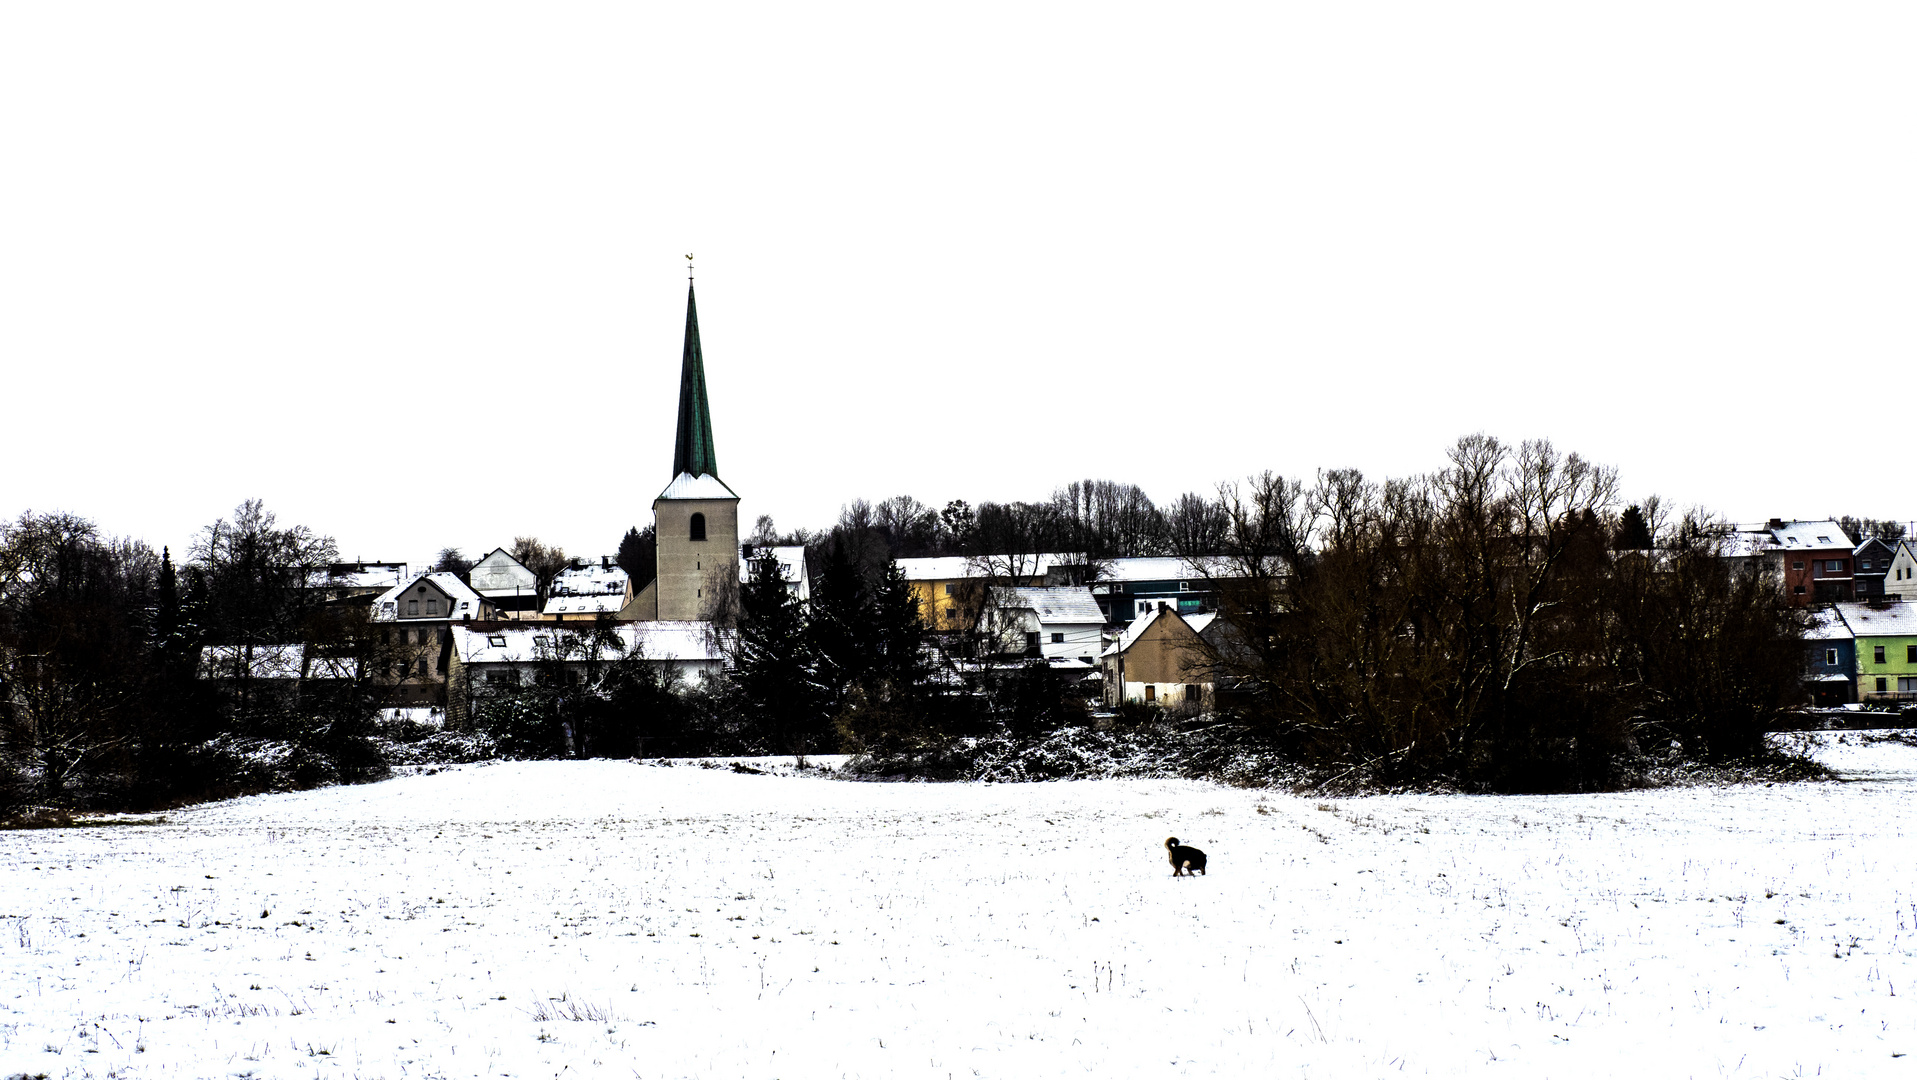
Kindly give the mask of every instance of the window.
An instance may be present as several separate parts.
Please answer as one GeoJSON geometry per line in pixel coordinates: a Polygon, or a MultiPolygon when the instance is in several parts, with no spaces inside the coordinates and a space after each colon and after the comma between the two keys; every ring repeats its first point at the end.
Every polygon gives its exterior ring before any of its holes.
{"type": "Polygon", "coordinates": [[[948,621],[955,621],[959,615],[956,607],[947,607],[945,610],[945,616],[948,621]]]}
{"type": "Polygon", "coordinates": [[[492,635],[488,635],[487,640],[489,646],[503,648],[506,644],[506,640],[503,634],[496,634],[492,635]]]}
{"type": "Polygon", "coordinates": [[[1887,677],[1877,677],[1875,680],[1875,690],[1878,692],[1886,692],[1887,688],[1887,677]]]}
{"type": "Polygon", "coordinates": [[[1828,560],[1826,566],[1826,573],[1843,573],[1846,569],[1846,564],[1844,560],[1828,560]]]}
{"type": "Polygon", "coordinates": [[[437,598],[429,598],[426,602],[426,608],[428,616],[438,616],[438,602],[437,598]]]}
{"type": "Polygon", "coordinates": [[[693,541],[703,541],[707,539],[705,514],[695,512],[690,516],[689,533],[689,539],[693,541]]]}
{"type": "Polygon", "coordinates": [[[1882,645],[1877,645],[1873,647],[1873,662],[1881,664],[1886,662],[1886,646],[1882,645]]]}
{"type": "Polygon", "coordinates": [[[1860,569],[1867,570],[1872,569],[1872,560],[1868,559],[1861,559],[1859,563],[1860,569]]]}
{"type": "Polygon", "coordinates": [[[428,673],[428,661],[423,658],[418,661],[417,672],[420,677],[425,677],[428,673]]]}
{"type": "Polygon", "coordinates": [[[1801,595],[1805,593],[1805,587],[1801,585],[1798,585],[1793,587],[1793,593],[1801,595]]]}
{"type": "Polygon", "coordinates": [[[410,617],[417,617],[419,613],[419,601],[416,599],[409,599],[407,615],[410,617]]]}
{"type": "Polygon", "coordinates": [[[1917,678],[1907,677],[1899,677],[1897,689],[1900,694],[1911,693],[1917,693],[1917,678]]]}
{"type": "Polygon", "coordinates": [[[1838,650],[1834,648],[1830,648],[1826,650],[1824,663],[1828,666],[1836,666],[1838,662],[1838,650]]]}
{"type": "Polygon", "coordinates": [[[1177,586],[1181,592],[1186,591],[1190,591],[1190,585],[1188,581],[1180,581],[1177,586]]]}
{"type": "Polygon", "coordinates": [[[1818,536],[1818,543],[1827,545],[1831,543],[1830,536],[1818,536]]]}
{"type": "MultiPolygon", "coordinates": [[[[1055,644],[1062,644],[1066,638],[1063,632],[1053,632],[1051,635],[1051,641],[1055,644]]],[[[1913,653],[1917,654],[1917,646],[1913,646],[1913,653]]],[[[1912,658],[1917,659],[1916,655],[1912,658]]]]}
{"type": "Polygon", "coordinates": [[[1907,644],[1907,654],[1906,663],[1917,663],[1917,644],[1907,644]]]}
{"type": "Polygon", "coordinates": [[[1025,632],[1025,644],[1027,655],[1038,655],[1040,650],[1040,637],[1039,632],[1033,631],[1025,632]]]}
{"type": "Polygon", "coordinates": [[[1196,684],[1186,684],[1184,687],[1184,700],[1190,704],[1196,704],[1201,702],[1203,693],[1202,685],[1196,684]]]}
{"type": "Polygon", "coordinates": [[[1806,567],[1802,560],[1794,560],[1792,564],[1792,570],[1802,570],[1806,567]]]}
{"type": "Polygon", "coordinates": [[[1144,700],[1148,702],[1155,702],[1155,686],[1148,684],[1144,688],[1144,700]]]}

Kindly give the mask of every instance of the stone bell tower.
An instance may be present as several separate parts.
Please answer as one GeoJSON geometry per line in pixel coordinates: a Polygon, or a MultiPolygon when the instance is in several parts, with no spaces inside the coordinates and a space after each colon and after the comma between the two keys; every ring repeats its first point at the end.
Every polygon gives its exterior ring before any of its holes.
{"type": "Polygon", "coordinates": [[[688,298],[672,480],[654,501],[657,554],[657,579],[647,591],[655,592],[657,620],[698,620],[712,617],[715,604],[737,592],[739,543],[738,496],[719,478],[707,392],[694,293],[689,281],[688,298]]]}

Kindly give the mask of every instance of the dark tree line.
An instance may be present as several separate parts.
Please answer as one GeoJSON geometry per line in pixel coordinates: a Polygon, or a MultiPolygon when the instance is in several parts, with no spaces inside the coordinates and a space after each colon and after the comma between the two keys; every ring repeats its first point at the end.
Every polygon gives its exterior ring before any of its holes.
{"type": "Polygon", "coordinates": [[[27,513],[0,527],[0,803],[63,806],[163,806],[260,785],[265,756],[285,775],[306,783],[375,775],[382,769],[368,738],[383,693],[374,676],[382,670],[385,635],[372,633],[364,606],[331,604],[309,577],[336,557],[331,540],[302,527],[283,527],[255,500],[201,532],[183,565],[135,540],[105,536],[89,521],[72,515],[27,513]],[[251,753],[270,742],[271,754],[251,753]]]}
{"type": "Polygon", "coordinates": [[[1699,514],[1687,515],[1652,549],[1644,519],[1613,518],[1615,474],[1540,441],[1514,447],[1473,435],[1451,448],[1448,466],[1427,477],[1374,482],[1349,469],[1322,473],[1312,485],[1266,473],[1220,492],[1230,523],[1221,559],[1215,562],[1229,634],[1202,650],[1250,734],[1302,760],[1376,779],[1411,781],[1441,778],[1502,791],[1614,787],[1645,748],[1678,747],[1689,757],[1722,760],[1761,754],[1766,728],[1801,698],[1801,621],[1767,568],[1738,568],[1720,557],[1724,528],[1699,514]]]}

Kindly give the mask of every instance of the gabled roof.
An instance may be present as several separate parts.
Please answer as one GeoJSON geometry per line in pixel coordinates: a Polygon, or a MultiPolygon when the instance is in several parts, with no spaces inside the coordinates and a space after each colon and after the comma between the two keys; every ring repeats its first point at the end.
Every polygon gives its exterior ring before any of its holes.
{"type": "MultiPolygon", "coordinates": [[[[571,632],[564,623],[522,624],[477,629],[459,624],[452,627],[453,650],[464,664],[525,663],[550,657],[555,643],[571,632]]],[[[637,648],[645,659],[664,661],[716,661],[724,659],[721,637],[707,621],[664,621],[622,624],[612,628],[620,640],[615,655],[629,655],[637,648]]]]}
{"type": "Polygon", "coordinates": [[[630,578],[625,570],[615,564],[609,564],[604,560],[595,560],[583,566],[569,566],[555,575],[550,592],[550,596],[598,596],[610,594],[624,595],[630,578]]]}
{"type": "Polygon", "coordinates": [[[1855,545],[1836,521],[1792,521],[1770,531],[1779,545],[1787,549],[1802,550],[1825,548],[1835,548],[1852,549],[1855,545]]]}
{"type": "Polygon", "coordinates": [[[417,576],[379,595],[373,603],[373,621],[388,622],[398,620],[397,603],[405,593],[423,582],[447,597],[449,610],[442,615],[426,618],[457,619],[475,619],[481,616],[481,597],[455,574],[448,572],[433,572],[417,576]]]}
{"type": "Polygon", "coordinates": [[[1877,607],[1861,602],[1839,602],[1834,606],[1855,637],[1917,636],[1917,604],[1892,603],[1877,607]]]}
{"type": "Polygon", "coordinates": [[[999,608],[1032,610],[1041,624],[1103,624],[1106,619],[1087,587],[1012,587],[993,589],[992,605],[999,608]]]}
{"type": "Polygon", "coordinates": [[[738,496],[722,481],[715,475],[706,474],[698,475],[682,472],[672,480],[657,498],[669,500],[728,499],[736,500],[738,496]]]}
{"type": "Polygon", "coordinates": [[[306,585],[310,588],[390,588],[406,578],[409,573],[408,563],[357,562],[353,563],[336,563],[326,567],[313,569],[308,572],[306,585]]]}
{"type": "Polygon", "coordinates": [[[1119,654],[1129,650],[1144,632],[1162,616],[1179,619],[1179,615],[1168,607],[1154,605],[1150,610],[1134,619],[1120,634],[1116,642],[1106,648],[1101,655],[1108,656],[1119,654]]]}
{"type": "Polygon", "coordinates": [[[524,594],[536,590],[537,577],[504,548],[496,548],[476,563],[468,575],[474,589],[484,596],[524,594]]]}
{"type": "Polygon", "coordinates": [[[1855,635],[1840,613],[1834,608],[1824,608],[1813,611],[1803,636],[1808,641],[1849,640],[1855,635]]]}
{"type": "Polygon", "coordinates": [[[607,613],[616,613],[624,607],[626,598],[622,592],[616,594],[604,593],[585,595],[572,594],[555,596],[549,599],[542,610],[544,615],[577,615],[607,613]]]}

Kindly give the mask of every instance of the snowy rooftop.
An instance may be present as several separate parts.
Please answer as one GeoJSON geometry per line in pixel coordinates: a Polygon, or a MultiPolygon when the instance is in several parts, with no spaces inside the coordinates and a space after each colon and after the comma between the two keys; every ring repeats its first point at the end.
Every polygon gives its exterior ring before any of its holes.
{"type": "Polygon", "coordinates": [[[896,559],[895,563],[910,581],[937,581],[982,578],[996,576],[1041,577],[1055,565],[1068,565],[1077,560],[1075,555],[1048,553],[1031,555],[952,556],[896,559]]]}
{"type": "Polygon", "coordinates": [[[1854,637],[1854,633],[1837,610],[1833,608],[1824,608],[1812,612],[1809,623],[1803,635],[1806,641],[1848,640],[1854,637]]]}
{"type": "Polygon", "coordinates": [[[1848,550],[1855,546],[1841,527],[1835,521],[1794,521],[1786,523],[1782,528],[1770,530],[1779,545],[1791,549],[1841,548],[1848,550]]]}
{"type": "Polygon", "coordinates": [[[565,595],[555,596],[548,600],[541,613],[547,615],[573,615],[605,613],[610,614],[618,612],[627,602],[622,592],[590,595],[565,595]]]}
{"type": "Polygon", "coordinates": [[[739,564],[740,579],[742,583],[750,581],[754,563],[770,554],[778,562],[782,579],[789,584],[795,584],[802,580],[805,564],[805,545],[786,545],[770,547],[763,545],[742,545],[739,564]]]}
{"type": "Polygon", "coordinates": [[[313,588],[371,588],[390,589],[408,578],[409,564],[402,563],[346,563],[309,571],[306,587],[313,588]]]}
{"type": "Polygon", "coordinates": [[[625,570],[602,559],[590,562],[583,566],[570,566],[555,576],[551,591],[552,596],[601,596],[609,594],[624,595],[630,577],[625,570]]]}
{"type": "Polygon", "coordinates": [[[701,474],[696,477],[689,473],[681,473],[671,481],[658,497],[662,499],[683,500],[714,499],[737,499],[736,494],[717,477],[710,474],[701,474]]]}
{"type": "Polygon", "coordinates": [[[1863,602],[1841,602],[1834,605],[1855,637],[1917,636],[1917,604],[1893,603],[1877,608],[1863,602]]]}
{"type": "MultiPolygon", "coordinates": [[[[453,648],[463,664],[522,663],[550,657],[555,648],[563,647],[568,640],[577,641],[581,635],[559,623],[478,629],[458,625],[452,626],[453,648]]],[[[722,645],[710,622],[693,621],[663,621],[623,624],[612,628],[620,640],[615,655],[630,655],[636,648],[647,659],[666,661],[715,661],[724,658],[722,645]]]]}
{"type": "Polygon", "coordinates": [[[1042,624],[1067,624],[1076,623],[1103,624],[1105,617],[1087,587],[1012,587],[993,590],[993,604],[1002,608],[1032,610],[1042,624]]]}
{"type": "Polygon", "coordinates": [[[1114,559],[1100,567],[1097,580],[1130,582],[1165,580],[1191,580],[1205,577],[1207,567],[1214,573],[1220,573],[1225,565],[1223,556],[1205,556],[1195,560],[1176,557],[1142,557],[1114,559]]]}
{"type": "Polygon", "coordinates": [[[1119,654],[1131,648],[1141,634],[1161,616],[1168,614],[1176,618],[1176,613],[1164,607],[1154,606],[1145,613],[1137,617],[1121,631],[1116,641],[1105,649],[1101,655],[1108,656],[1119,654]]]}
{"type": "MultiPolygon", "coordinates": [[[[374,602],[374,621],[387,622],[398,620],[397,605],[402,595],[422,582],[430,583],[449,598],[449,611],[443,614],[423,617],[432,618],[471,619],[480,617],[482,600],[458,575],[448,572],[434,572],[417,576],[379,595],[374,602]]],[[[409,619],[423,616],[409,615],[409,619]]]]}

